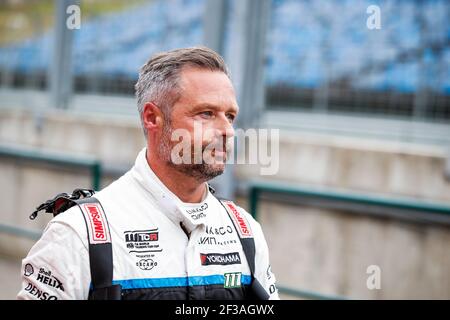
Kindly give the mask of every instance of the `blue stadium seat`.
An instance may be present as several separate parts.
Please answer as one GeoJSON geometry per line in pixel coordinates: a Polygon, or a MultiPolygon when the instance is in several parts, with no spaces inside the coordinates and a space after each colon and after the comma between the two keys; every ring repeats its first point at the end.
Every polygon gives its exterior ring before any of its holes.
{"type": "MultiPolygon", "coordinates": [[[[391,2],[386,0],[377,1],[382,9],[382,29],[373,31],[366,28],[366,9],[373,1],[344,1],[338,0],[323,2],[300,0],[272,0],[271,28],[268,34],[266,80],[268,85],[286,84],[290,86],[315,87],[327,80],[331,82],[349,78],[352,86],[359,88],[413,92],[418,90],[420,54],[411,54],[405,61],[401,56],[421,49],[421,36],[416,16],[418,10],[416,1],[391,2]]],[[[95,73],[113,77],[119,75],[136,79],[139,67],[155,52],[179,47],[195,45],[202,42],[202,20],[204,0],[176,0],[172,1],[156,0],[147,4],[117,13],[106,14],[84,22],[80,30],[75,31],[74,44],[74,71],[76,75],[87,75],[95,73]]],[[[450,50],[448,43],[450,28],[446,14],[450,5],[446,0],[425,1],[421,11],[429,28],[424,36],[431,41],[447,40],[447,46],[439,56],[431,54],[427,57],[429,65],[438,65],[437,70],[441,70],[439,81],[431,79],[433,89],[444,94],[450,94],[450,50]]],[[[49,66],[52,54],[51,47],[53,32],[49,31],[44,35],[0,48],[0,69],[18,70],[24,72],[46,70],[49,66]]],[[[226,38],[226,47],[231,45],[232,35],[228,34],[226,38]]]]}

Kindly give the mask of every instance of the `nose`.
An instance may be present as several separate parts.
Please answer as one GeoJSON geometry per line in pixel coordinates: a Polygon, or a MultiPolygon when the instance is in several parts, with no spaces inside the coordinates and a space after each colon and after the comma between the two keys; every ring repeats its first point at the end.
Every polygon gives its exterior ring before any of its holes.
{"type": "Polygon", "coordinates": [[[219,118],[219,122],[221,122],[217,125],[216,130],[217,134],[227,139],[230,138],[234,137],[235,133],[234,127],[226,115],[222,114],[219,118]]]}

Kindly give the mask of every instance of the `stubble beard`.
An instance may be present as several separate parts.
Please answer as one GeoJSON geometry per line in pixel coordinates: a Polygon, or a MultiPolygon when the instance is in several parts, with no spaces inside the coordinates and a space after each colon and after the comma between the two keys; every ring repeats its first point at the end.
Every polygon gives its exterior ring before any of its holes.
{"type": "MultiPolygon", "coordinates": [[[[173,130],[170,122],[165,122],[163,128],[161,138],[161,142],[158,149],[159,156],[166,164],[182,174],[195,178],[197,181],[202,182],[208,181],[222,174],[226,168],[224,162],[211,164],[207,163],[206,164],[202,156],[202,163],[193,163],[195,162],[177,164],[172,161],[171,154],[172,149],[178,142],[171,141],[171,138],[173,130]]],[[[192,139],[191,140],[191,149],[192,151],[191,160],[194,159],[193,149],[195,151],[192,139]]],[[[204,154],[205,148],[208,146],[202,145],[202,155],[204,154]]]]}

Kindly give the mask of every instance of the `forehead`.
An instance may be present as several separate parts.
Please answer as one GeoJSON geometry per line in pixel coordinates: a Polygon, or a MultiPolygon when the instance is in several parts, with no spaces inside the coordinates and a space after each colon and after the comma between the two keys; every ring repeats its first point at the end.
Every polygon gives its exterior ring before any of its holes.
{"type": "Polygon", "coordinates": [[[191,103],[205,103],[209,102],[214,103],[214,100],[224,100],[235,104],[235,94],[234,89],[230,80],[226,74],[220,71],[214,71],[190,67],[183,69],[180,74],[180,79],[181,95],[179,101],[184,100],[191,103]]]}

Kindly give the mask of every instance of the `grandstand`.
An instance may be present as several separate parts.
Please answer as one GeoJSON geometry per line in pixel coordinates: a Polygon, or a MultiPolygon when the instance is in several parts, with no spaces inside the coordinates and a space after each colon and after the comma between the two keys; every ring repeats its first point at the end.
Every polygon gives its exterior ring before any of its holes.
{"type": "MultiPolygon", "coordinates": [[[[322,2],[295,0],[278,0],[272,2],[270,28],[268,33],[265,71],[269,105],[278,108],[294,107],[310,109],[316,105],[314,88],[328,87],[328,109],[332,111],[364,112],[409,116],[414,116],[414,93],[425,91],[429,100],[424,117],[438,121],[450,118],[450,112],[448,108],[450,91],[450,54],[448,16],[449,6],[447,1],[377,1],[383,8],[382,29],[375,32],[364,27],[366,18],[365,9],[374,1],[327,1],[325,6],[322,2]]],[[[73,67],[77,91],[83,91],[96,89],[104,92],[132,94],[138,69],[152,53],[177,47],[201,44],[203,27],[202,19],[204,0],[183,0],[167,1],[159,0],[142,4],[120,12],[102,15],[85,22],[82,29],[74,35],[73,67]],[[114,86],[107,80],[121,78],[122,86],[114,86]],[[97,84],[93,86],[85,83],[90,79],[97,84]]],[[[4,73],[14,73],[18,83],[29,74],[41,75],[41,86],[45,86],[45,72],[49,67],[51,59],[51,42],[54,34],[51,29],[44,33],[17,43],[5,44],[0,48],[0,70],[4,73]]],[[[233,37],[226,36],[227,41],[225,47],[229,52],[233,37]]],[[[233,13],[228,21],[233,24],[233,13]]],[[[231,2],[230,11],[235,6],[231,2]]]]}

